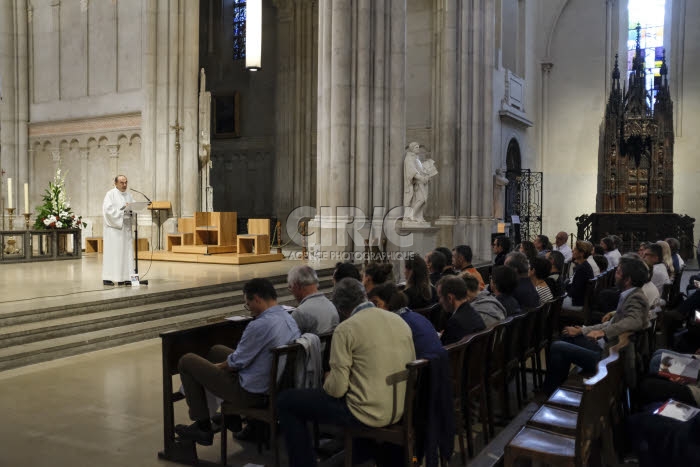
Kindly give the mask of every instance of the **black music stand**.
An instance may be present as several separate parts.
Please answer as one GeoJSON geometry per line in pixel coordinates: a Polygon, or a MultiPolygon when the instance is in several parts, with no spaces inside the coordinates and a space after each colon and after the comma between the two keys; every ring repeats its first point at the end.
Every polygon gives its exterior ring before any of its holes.
{"type": "MultiPolygon", "coordinates": [[[[145,209],[152,203],[148,202],[133,202],[128,204],[128,210],[132,211],[134,222],[134,267],[134,273],[138,278],[138,220],[137,213],[145,209]]],[[[148,285],[148,280],[139,280],[139,285],[148,285]]]]}

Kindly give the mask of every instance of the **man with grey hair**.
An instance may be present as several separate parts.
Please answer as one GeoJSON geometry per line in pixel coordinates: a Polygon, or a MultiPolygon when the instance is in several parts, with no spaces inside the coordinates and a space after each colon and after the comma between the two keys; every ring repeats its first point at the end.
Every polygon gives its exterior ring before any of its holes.
{"type": "Polygon", "coordinates": [[[297,323],[301,333],[321,334],[332,330],[339,322],[338,312],[332,302],[323,293],[318,291],[319,280],[316,271],[308,265],[297,265],[290,270],[287,277],[288,288],[299,303],[298,308],[291,313],[297,323]]]}
{"type": "Polygon", "coordinates": [[[330,371],[325,379],[323,389],[290,389],[281,393],[277,401],[280,425],[284,433],[290,466],[295,467],[315,466],[317,462],[312,440],[306,423],[310,421],[341,426],[364,425],[372,427],[383,427],[397,422],[402,417],[406,383],[393,380],[388,376],[403,372],[407,363],[415,359],[412,330],[398,314],[377,308],[368,301],[364,288],[357,279],[345,278],[337,283],[334,290],[333,300],[341,315],[347,318],[336,327],[331,344],[330,359],[330,371]]]}

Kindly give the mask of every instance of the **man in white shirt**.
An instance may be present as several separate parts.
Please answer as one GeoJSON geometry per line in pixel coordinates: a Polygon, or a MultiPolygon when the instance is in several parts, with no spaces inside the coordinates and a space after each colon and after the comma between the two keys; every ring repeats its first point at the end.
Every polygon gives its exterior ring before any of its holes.
{"type": "Polygon", "coordinates": [[[660,295],[663,295],[663,288],[665,283],[669,282],[669,276],[665,265],[661,261],[663,253],[662,252],[661,246],[655,243],[652,243],[647,245],[642,255],[644,260],[652,271],[651,281],[656,287],[660,295]]]}
{"type": "Polygon", "coordinates": [[[568,238],[568,234],[562,231],[556,234],[555,240],[555,244],[553,250],[561,252],[564,256],[565,262],[572,262],[572,252],[571,248],[567,245],[568,238]]]}
{"type": "Polygon", "coordinates": [[[604,249],[604,253],[605,257],[608,261],[608,270],[616,268],[619,262],[621,255],[619,251],[615,246],[614,238],[610,237],[606,237],[600,240],[600,246],[604,249]]]}
{"type": "Polygon", "coordinates": [[[132,223],[131,212],[128,206],[135,201],[127,189],[127,177],[123,175],[117,175],[114,180],[115,187],[106,193],[103,203],[103,218],[104,222],[103,235],[104,246],[102,279],[104,285],[130,285],[130,275],[133,265],[132,223]]]}

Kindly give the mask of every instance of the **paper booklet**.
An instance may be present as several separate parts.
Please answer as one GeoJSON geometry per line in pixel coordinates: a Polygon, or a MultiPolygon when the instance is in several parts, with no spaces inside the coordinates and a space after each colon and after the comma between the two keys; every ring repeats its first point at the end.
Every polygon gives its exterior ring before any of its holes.
{"type": "Polygon", "coordinates": [[[700,361],[696,356],[687,354],[681,355],[663,352],[658,374],[674,382],[685,384],[693,384],[697,382],[700,375],[700,361]]]}
{"type": "Polygon", "coordinates": [[[689,420],[699,413],[700,413],[700,409],[674,400],[675,399],[670,399],[653,413],[681,421],[685,421],[689,420]]]}

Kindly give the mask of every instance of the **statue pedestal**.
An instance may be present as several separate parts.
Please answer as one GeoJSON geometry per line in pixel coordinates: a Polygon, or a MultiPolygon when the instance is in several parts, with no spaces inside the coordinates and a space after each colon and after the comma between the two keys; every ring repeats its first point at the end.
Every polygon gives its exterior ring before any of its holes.
{"type": "Polygon", "coordinates": [[[424,258],[426,254],[432,251],[437,245],[437,239],[440,228],[431,226],[429,222],[399,221],[396,225],[395,231],[397,235],[401,237],[401,242],[395,242],[389,241],[386,248],[389,255],[390,261],[394,266],[395,274],[399,283],[405,281],[403,261],[413,254],[417,254],[424,258]]]}

